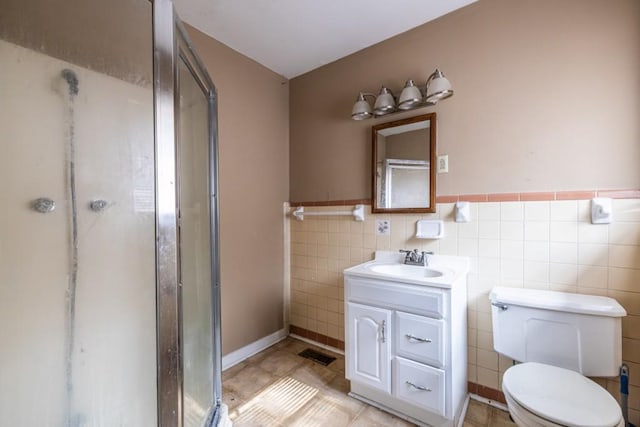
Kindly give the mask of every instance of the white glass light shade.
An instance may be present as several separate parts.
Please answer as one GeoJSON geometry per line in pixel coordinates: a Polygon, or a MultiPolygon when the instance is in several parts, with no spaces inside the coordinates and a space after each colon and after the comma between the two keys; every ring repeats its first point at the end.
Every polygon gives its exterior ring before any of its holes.
{"type": "Polygon", "coordinates": [[[451,84],[449,81],[440,70],[436,69],[427,81],[426,96],[426,102],[435,103],[440,100],[447,98],[453,95],[453,92],[451,84]]]}
{"type": "Polygon", "coordinates": [[[415,86],[415,85],[412,79],[407,80],[403,89],[400,96],[398,103],[398,108],[402,110],[407,110],[415,107],[422,102],[422,94],[419,88],[415,86]]]}
{"type": "Polygon", "coordinates": [[[353,120],[362,120],[370,118],[372,116],[372,112],[370,104],[365,100],[364,96],[361,92],[353,106],[351,116],[353,120]]]}
{"type": "Polygon", "coordinates": [[[395,110],[395,100],[392,94],[387,87],[382,86],[379,94],[376,98],[373,111],[377,115],[383,115],[391,112],[395,110]]]}

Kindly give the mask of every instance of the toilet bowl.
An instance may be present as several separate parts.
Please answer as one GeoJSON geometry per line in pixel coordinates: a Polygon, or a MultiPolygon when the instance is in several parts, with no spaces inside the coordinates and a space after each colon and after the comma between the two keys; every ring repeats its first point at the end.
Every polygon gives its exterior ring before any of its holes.
{"type": "Polygon", "coordinates": [[[593,381],[572,370],[534,362],[527,362],[508,368],[503,377],[502,387],[510,414],[517,425],[524,427],[624,427],[624,421],[620,407],[615,399],[604,389],[593,381]]]}

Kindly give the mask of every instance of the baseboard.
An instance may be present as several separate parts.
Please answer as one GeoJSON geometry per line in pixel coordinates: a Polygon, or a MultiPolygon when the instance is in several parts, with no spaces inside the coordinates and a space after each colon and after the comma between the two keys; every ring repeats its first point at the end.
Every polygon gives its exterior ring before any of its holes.
{"type": "Polygon", "coordinates": [[[470,394],[467,394],[463,404],[463,406],[460,412],[458,420],[456,427],[464,427],[464,426],[466,415],[469,405],[470,398],[470,394]]]}
{"type": "Polygon", "coordinates": [[[468,382],[468,392],[472,395],[483,397],[489,401],[493,401],[501,403],[506,405],[506,400],[502,391],[493,389],[482,385],[471,382],[468,382]]]}
{"type": "Polygon", "coordinates": [[[291,337],[307,343],[315,346],[332,352],[338,354],[343,355],[345,354],[343,350],[338,348],[323,344],[317,341],[312,340],[293,333],[291,333],[290,336],[291,337]]]}
{"type": "Polygon", "coordinates": [[[288,336],[288,331],[283,328],[246,346],[232,352],[222,357],[222,369],[223,371],[243,361],[269,347],[284,339],[288,336]]]}
{"type": "Polygon", "coordinates": [[[489,399],[485,397],[480,396],[476,394],[470,393],[469,398],[499,409],[508,412],[508,408],[506,404],[499,402],[495,400],[489,399]]]}
{"type": "Polygon", "coordinates": [[[344,351],[345,347],[344,342],[315,332],[304,329],[294,325],[290,325],[290,333],[295,335],[299,337],[305,338],[314,342],[337,349],[344,351]]]}

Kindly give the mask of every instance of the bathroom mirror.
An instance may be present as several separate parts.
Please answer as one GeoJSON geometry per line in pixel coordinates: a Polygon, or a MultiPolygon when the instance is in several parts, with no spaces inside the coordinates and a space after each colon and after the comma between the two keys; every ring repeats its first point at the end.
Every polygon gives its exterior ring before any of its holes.
{"type": "Polygon", "coordinates": [[[372,127],[373,158],[372,167],[372,213],[431,213],[436,211],[435,198],[435,170],[430,166],[435,165],[436,147],[436,113],[432,113],[376,125],[372,127]]]}

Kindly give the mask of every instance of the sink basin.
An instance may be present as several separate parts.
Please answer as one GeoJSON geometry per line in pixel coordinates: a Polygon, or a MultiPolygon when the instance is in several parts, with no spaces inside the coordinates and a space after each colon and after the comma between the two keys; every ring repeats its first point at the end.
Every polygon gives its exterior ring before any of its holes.
{"type": "Polygon", "coordinates": [[[443,255],[429,255],[429,266],[425,267],[404,264],[405,254],[395,251],[380,251],[375,252],[375,259],[349,268],[344,270],[345,277],[356,276],[384,281],[394,284],[400,283],[443,288],[451,288],[455,283],[459,283],[461,278],[465,278],[469,270],[469,259],[462,257],[443,255]]]}
{"type": "Polygon", "coordinates": [[[381,264],[375,263],[368,266],[368,269],[373,272],[387,275],[417,278],[434,278],[443,276],[443,272],[432,268],[426,267],[393,263],[395,264],[381,264]]]}

